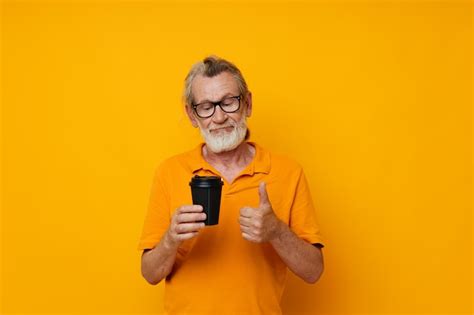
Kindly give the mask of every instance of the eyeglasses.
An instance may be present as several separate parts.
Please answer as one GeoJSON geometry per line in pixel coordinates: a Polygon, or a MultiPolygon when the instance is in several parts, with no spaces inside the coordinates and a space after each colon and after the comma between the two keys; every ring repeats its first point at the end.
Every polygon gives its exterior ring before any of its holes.
{"type": "Polygon", "coordinates": [[[236,96],[229,96],[224,98],[218,102],[211,102],[209,101],[197,104],[192,104],[192,107],[198,117],[203,118],[208,118],[212,116],[215,112],[216,106],[218,106],[226,113],[233,113],[239,110],[240,106],[241,95],[236,96]]]}

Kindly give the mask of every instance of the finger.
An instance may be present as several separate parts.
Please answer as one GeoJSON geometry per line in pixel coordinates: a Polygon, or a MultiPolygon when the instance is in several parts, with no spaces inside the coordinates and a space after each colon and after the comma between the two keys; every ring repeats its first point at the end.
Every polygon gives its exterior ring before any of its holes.
{"type": "Polygon", "coordinates": [[[253,214],[256,211],[252,208],[248,207],[242,207],[240,210],[240,216],[248,218],[251,218],[253,214]]]}
{"type": "Polygon", "coordinates": [[[244,232],[243,231],[242,236],[243,238],[249,241],[257,243],[257,240],[255,239],[250,235],[244,232]]]}
{"type": "Polygon", "coordinates": [[[259,206],[260,208],[265,207],[270,205],[270,203],[268,195],[266,188],[266,184],[265,182],[261,182],[259,186],[259,193],[260,201],[259,206]]]}
{"type": "Polygon", "coordinates": [[[201,212],[203,211],[203,207],[200,205],[183,205],[178,208],[180,214],[181,213],[197,212],[201,212]]]}
{"type": "Polygon", "coordinates": [[[182,223],[197,222],[204,221],[206,218],[206,213],[202,212],[198,213],[181,213],[177,215],[176,220],[177,223],[182,223]]]}
{"type": "Polygon", "coordinates": [[[176,226],[176,233],[179,234],[184,234],[192,232],[196,232],[203,228],[205,226],[204,223],[181,223],[176,226]]]}
{"type": "Polygon", "coordinates": [[[241,232],[246,233],[248,235],[252,235],[251,230],[251,228],[247,226],[242,226],[241,224],[240,228],[241,232]]]}
{"type": "Polygon", "coordinates": [[[242,226],[250,227],[251,225],[251,219],[246,217],[240,216],[239,217],[239,224],[242,226]]]}

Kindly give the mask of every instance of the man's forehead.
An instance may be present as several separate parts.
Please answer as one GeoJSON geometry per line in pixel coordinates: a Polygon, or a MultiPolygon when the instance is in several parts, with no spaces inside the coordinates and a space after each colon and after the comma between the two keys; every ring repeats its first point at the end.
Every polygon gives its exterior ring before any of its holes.
{"type": "Polygon", "coordinates": [[[228,72],[223,72],[213,77],[208,77],[201,75],[197,75],[193,81],[192,87],[192,91],[195,101],[199,102],[203,100],[219,100],[223,96],[227,94],[235,95],[239,93],[239,90],[237,82],[233,75],[228,72]]]}

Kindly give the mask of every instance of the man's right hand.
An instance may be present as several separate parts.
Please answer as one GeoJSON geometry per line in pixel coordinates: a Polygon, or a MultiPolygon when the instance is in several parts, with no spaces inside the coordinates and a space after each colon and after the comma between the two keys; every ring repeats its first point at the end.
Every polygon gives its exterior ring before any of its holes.
{"type": "Polygon", "coordinates": [[[204,222],[200,222],[206,219],[206,216],[201,205],[186,205],[177,208],[171,219],[171,224],[164,236],[154,248],[142,256],[142,274],[149,283],[155,285],[168,276],[172,270],[175,261],[178,248],[183,241],[195,237],[204,226],[204,222]]]}
{"type": "Polygon", "coordinates": [[[198,233],[205,225],[203,221],[206,219],[206,215],[203,211],[203,207],[200,205],[185,205],[177,208],[172,217],[171,220],[170,226],[167,232],[167,242],[170,247],[177,247],[185,240],[187,240],[197,236],[198,233]]]}

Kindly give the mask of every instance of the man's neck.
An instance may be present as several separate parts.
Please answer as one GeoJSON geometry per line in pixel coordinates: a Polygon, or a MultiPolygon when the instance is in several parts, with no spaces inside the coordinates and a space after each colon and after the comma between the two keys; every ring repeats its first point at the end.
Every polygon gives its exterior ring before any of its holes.
{"type": "Polygon", "coordinates": [[[208,149],[206,145],[203,146],[202,153],[205,160],[213,166],[229,168],[237,168],[245,166],[250,163],[253,158],[255,154],[255,148],[244,140],[238,147],[230,151],[223,152],[219,153],[215,153],[208,149]]]}

